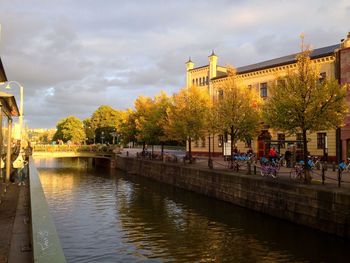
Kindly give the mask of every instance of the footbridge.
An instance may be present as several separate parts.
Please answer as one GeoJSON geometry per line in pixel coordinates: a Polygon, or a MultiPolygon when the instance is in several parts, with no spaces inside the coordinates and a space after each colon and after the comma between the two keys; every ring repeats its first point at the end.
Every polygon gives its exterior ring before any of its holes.
{"type": "Polygon", "coordinates": [[[33,158],[59,158],[82,157],[87,157],[96,158],[111,159],[115,154],[119,152],[119,147],[114,146],[96,145],[35,145],[33,148],[33,158]]]}

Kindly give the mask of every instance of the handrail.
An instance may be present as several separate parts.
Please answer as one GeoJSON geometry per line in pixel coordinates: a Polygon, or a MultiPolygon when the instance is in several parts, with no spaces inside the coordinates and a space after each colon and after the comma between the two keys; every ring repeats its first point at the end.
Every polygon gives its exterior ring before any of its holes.
{"type": "Polygon", "coordinates": [[[33,257],[33,261],[39,263],[64,263],[66,261],[55,226],[48,207],[39,177],[39,174],[34,164],[33,158],[30,156],[29,165],[30,191],[31,222],[32,224],[32,237],[33,257]]]}

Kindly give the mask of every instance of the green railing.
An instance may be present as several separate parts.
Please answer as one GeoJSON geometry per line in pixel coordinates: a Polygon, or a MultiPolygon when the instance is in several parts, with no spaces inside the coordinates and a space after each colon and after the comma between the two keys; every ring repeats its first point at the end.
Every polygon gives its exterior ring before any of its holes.
{"type": "Polygon", "coordinates": [[[31,219],[32,227],[32,230],[33,261],[39,263],[62,263],[66,262],[65,258],[56,229],[47,204],[40,180],[38,172],[34,164],[33,158],[30,158],[29,163],[30,192],[31,219]]]}

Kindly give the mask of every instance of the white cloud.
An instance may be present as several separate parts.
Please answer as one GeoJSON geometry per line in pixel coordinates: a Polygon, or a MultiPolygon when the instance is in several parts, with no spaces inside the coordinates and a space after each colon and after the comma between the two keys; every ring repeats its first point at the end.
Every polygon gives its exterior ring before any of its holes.
{"type": "Polygon", "coordinates": [[[297,52],[299,45],[299,33],[306,32],[306,42],[318,47],[337,43],[347,34],[350,9],[349,1],[319,1],[255,0],[243,1],[221,0],[172,1],[158,0],[147,1],[89,0],[27,0],[2,0],[0,4],[0,22],[2,26],[0,53],[8,78],[22,83],[25,88],[25,117],[30,127],[53,127],[59,119],[73,114],[80,118],[87,118],[102,103],[118,108],[132,107],[134,99],[140,94],[152,96],[163,88],[170,94],[183,86],[185,81],[185,62],[190,55],[197,66],[208,64],[208,56],[213,48],[219,56],[219,64],[240,66],[297,52]]]}

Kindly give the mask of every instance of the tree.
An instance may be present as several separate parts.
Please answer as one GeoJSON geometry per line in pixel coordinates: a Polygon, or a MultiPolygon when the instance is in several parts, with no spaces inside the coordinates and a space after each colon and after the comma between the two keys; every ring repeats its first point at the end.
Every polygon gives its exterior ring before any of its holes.
{"type": "Polygon", "coordinates": [[[206,131],[210,101],[209,95],[206,90],[196,86],[192,86],[190,87],[181,89],[178,93],[173,95],[173,104],[168,108],[165,129],[167,137],[173,139],[181,141],[188,141],[188,156],[191,164],[192,160],[191,143],[193,139],[197,140],[205,135],[206,131]]]}
{"type": "Polygon", "coordinates": [[[56,128],[57,128],[56,132],[54,136],[54,140],[61,140],[65,142],[70,141],[74,143],[80,143],[85,140],[86,135],[84,131],[83,124],[80,119],[74,116],[70,116],[68,117],[63,119],[58,122],[56,128]]]}
{"type": "Polygon", "coordinates": [[[85,133],[87,138],[88,138],[89,142],[90,143],[94,142],[94,139],[95,133],[92,127],[91,126],[91,118],[86,118],[88,119],[83,120],[83,124],[85,133]]]}
{"type": "Polygon", "coordinates": [[[129,109],[121,113],[121,120],[117,128],[119,137],[124,144],[131,142],[135,142],[137,140],[136,138],[137,132],[135,120],[136,120],[136,116],[135,112],[131,109],[129,109]]]}
{"type": "Polygon", "coordinates": [[[163,154],[163,145],[165,140],[166,140],[164,127],[165,121],[167,114],[167,109],[170,107],[171,101],[165,92],[161,92],[153,98],[155,99],[140,97],[135,101],[136,114],[136,125],[138,132],[137,136],[141,141],[152,145],[156,144],[161,143],[162,147],[162,156],[163,154]]]}
{"type": "MultiPolygon", "coordinates": [[[[313,64],[310,58],[310,49],[302,49],[302,52],[296,56],[297,62],[295,71],[289,71],[286,76],[271,88],[271,95],[267,101],[264,110],[264,118],[269,125],[273,128],[283,130],[290,134],[301,132],[303,139],[303,146],[304,163],[307,164],[307,155],[308,151],[307,140],[307,133],[321,130],[325,130],[338,127],[343,123],[347,110],[347,106],[345,101],[346,91],[346,86],[341,87],[335,79],[328,78],[324,80],[319,80],[319,71],[315,64],[313,64]]],[[[308,166],[305,164],[305,180],[310,182],[311,178],[308,171],[308,166]]]]}
{"type": "Polygon", "coordinates": [[[104,142],[112,142],[112,137],[111,133],[116,131],[116,130],[120,123],[121,119],[121,115],[120,111],[116,110],[111,107],[106,105],[102,105],[92,114],[91,121],[91,127],[94,132],[97,141],[101,141],[102,143],[102,137],[104,142]]]}
{"type": "Polygon", "coordinates": [[[214,105],[214,110],[216,111],[217,121],[217,127],[223,132],[230,134],[231,140],[231,160],[233,160],[233,152],[234,146],[238,140],[245,141],[251,140],[256,134],[259,131],[261,119],[260,108],[261,100],[255,91],[249,89],[241,83],[237,76],[234,68],[230,67],[228,69],[228,76],[219,88],[220,92],[222,96],[217,98],[217,100],[214,105]]]}

